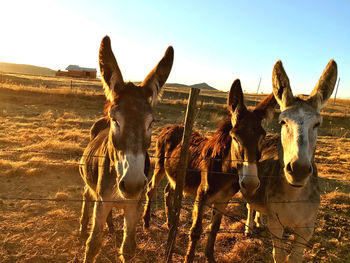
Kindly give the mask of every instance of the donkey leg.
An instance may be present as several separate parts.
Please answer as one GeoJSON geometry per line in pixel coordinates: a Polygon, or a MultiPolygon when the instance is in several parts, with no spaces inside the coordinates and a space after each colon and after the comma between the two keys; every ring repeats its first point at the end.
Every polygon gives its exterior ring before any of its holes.
{"type": "Polygon", "coordinates": [[[308,227],[302,226],[294,228],[295,238],[292,248],[291,252],[288,258],[287,262],[297,263],[302,262],[303,258],[304,249],[305,249],[307,245],[309,240],[311,239],[314,229],[314,227],[308,227]]]}
{"type": "Polygon", "coordinates": [[[156,192],[159,184],[162,180],[164,178],[165,174],[164,170],[158,162],[155,166],[155,171],[151,181],[148,183],[148,187],[146,195],[146,202],[143,215],[143,223],[144,228],[149,228],[150,217],[151,209],[152,198],[156,192]]]}
{"type": "Polygon", "coordinates": [[[282,263],[286,262],[287,258],[287,250],[286,245],[282,238],[283,238],[284,229],[282,225],[280,223],[278,219],[271,216],[269,216],[268,219],[268,223],[267,225],[270,233],[271,233],[273,244],[273,258],[275,263],[282,263]]]}
{"type": "Polygon", "coordinates": [[[79,233],[80,231],[80,236],[85,239],[88,236],[87,231],[87,227],[89,220],[89,212],[91,204],[91,197],[89,193],[89,189],[88,186],[86,186],[84,187],[83,200],[84,200],[82,204],[81,215],[80,222],[80,226],[79,233]]]}
{"type": "Polygon", "coordinates": [[[136,245],[136,228],[140,213],[138,210],[140,205],[136,204],[135,205],[131,205],[125,208],[124,209],[124,228],[123,241],[120,250],[120,255],[121,253],[120,259],[123,263],[126,262],[132,262],[132,259],[135,253],[136,245]]]}
{"type": "Polygon", "coordinates": [[[252,230],[254,222],[253,220],[254,218],[253,213],[254,215],[254,211],[248,202],[246,205],[248,211],[247,214],[247,218],[245,226],[245,236],[247,236],[251,234],[252,234],[252,230]]]}
{"type": "Polygon", "coordinates": [[[194,204],[193,213],[192,219],[193,219],[192,227],[191,227],[189,235],[189,240],[188,249],[185,258],[185,263],[192,263],[194,260],[195,252],[195,248],[198,241],[202,232],[202,223],[204,206],[207,198],[207,195],[201,190],[199,190],[194,204]]]}
{"type": "Polygon", "coordinates": [[[109,204],[101,202],[96,202],[94,207],[93,222],[93,228],[91,233],[86,243],[86,247],[84,263],[94,263],[102,245],[103,231],[104,227],[106,223],[106,219],[108,215],[112,208],[111,204],[109,204]]]}
{"type": "Polygon", "coordinates": [[[263,214],[259,213],[261,212],[255,211],[255,216],[254,221],[257,228],[259,228],[263,226],[263,214]]]}
{"type": "Polygon", "coordinates": [[[205,250],[205,254],[207,258],[208,262],[212,263],[216,262],[214,256],[214,247],[217,234],[219,230],[222,218],[223,212],[224,212],[227,205],[227,203],[223,202],[219,202],[221,203],[214,203],[213,207],[211,223],[210,230],[210,232],[208,236],[205,250]]]}
{"type": "Polygon", "coordinates": [[[165,188],[164,191],[165,208],[166,220],[166,224],[170,230],[172,222],[169,221],[171,220],[169,219],[174,218],[174,210],[173,206],[174,202],[174,191],[171,187],[171,185],[172,184],[168,183],[165,188]]]}
{"type": "Polygon", "coordinates": [[[111,210],[108,215],[106,221],[107,221],[107,225],[108,227],[109,233],[114,233],[115,231],[114,227],[113,220],[112,210],[111,210]]]}

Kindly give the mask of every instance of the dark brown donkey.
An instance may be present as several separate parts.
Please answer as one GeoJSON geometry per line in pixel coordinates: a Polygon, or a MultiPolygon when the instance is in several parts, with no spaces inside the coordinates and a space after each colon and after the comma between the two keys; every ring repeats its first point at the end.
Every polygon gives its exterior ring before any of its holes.
{"type": "MultiPolygon", "coordinates": [[[[140,200],[144,191],[147,181],[144,171],[147,153],[146,151],[150,145],[153,119],[152,105],[156,100],[160,90],[168,77],[172,66],[174,52],[172,47],[168,48],[163,58],[139,86],[130,83],[124,83],[120,70],[111,48],[110,40],[107,35],[101,42],[99,54],[99,62],[107,103],[105,120],[101,119],[95,123],[91,131],[91,140],[85,150],[81,161],[80,172],[85,184],[83,198],[87,201],[94,201],[93,224],[92,231],[86,243],[86,249],[84,262],[94,262],[102,245],[103,231],[107,218],[114,206],[124,210],[124,233],[123,242],[120,249],[120,258],[124,262],[133,256],[136,246],[135,235],[137,222],[140,214],[140,200]]],[[[81,226],[80,230],[82,235],[86,235],[89,218],[89,202],[84,202],[82,208],[81,226]]]]}
{"type": "MultiPolygon", "coordinates": [[[[228,99],[228,107],[231,113],[231,119],[221,123],[213,137],[209,138],[193,132],[191,140],[189,164],[185,179],[184,194],[195,197],[201,181],[201,170],[204,171],[202,175],[202,187],[207,197],[207,201],[213,205],[215,213],[212,219],[211,232],[208,238],[206,249],[206,256],[213,261],[213,251],[216,235],[220,225],[222,214],[230,198],[240,189],[245,194],[254,193],[259,186],[259,181],[257,173],[257,164],[260,154],[259,144],[265,136],[265,132],[261,125],[261,121],[274,106],[276,102],[272,94],[259,104],[253,111],[249,111],[244,104],[240,80],[235,80],[231,88],[228,99]]],[[[155,170],[152,180],[149,184],[146,196],[147,200],[143,217],[145,227],[149,227],[151,200],[161,180],[167,175],[169,183],[165,190],[165,201],[168,219],[173,212],[171,205],[175,187],[176,175],[176,169],[178,165],[183,127],[178,125],[173,125],[163,129],[158,138],[156,148],[156,158],[155,170]]],[[[199,238],[201,231],[191,231],[190,239],[194,242],[199,238]]],[[[197,215],[197,205],[193,215],[197,215]]]]}

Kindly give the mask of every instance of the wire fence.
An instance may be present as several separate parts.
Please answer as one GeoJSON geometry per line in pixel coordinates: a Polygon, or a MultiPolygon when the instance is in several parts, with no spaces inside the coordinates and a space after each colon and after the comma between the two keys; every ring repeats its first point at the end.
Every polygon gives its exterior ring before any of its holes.
{"type": "MultiPolygon", "coordinates": [[[[78,161],[82,158],[86,157],[91,158],[100,158],[104,159],[110,157],[99,155],[92,155],[76,154],[57,152],[46,151],[30,150],[8,149],[0,149],[0,153],[19,153],[23,154],[28,153],[39,154],[52,155],[67,156],[71,159],[77,160],[75,162],[69,161],[53,161],[47,160],[43,161],[37,160],[28,160],[18,161],[17,157],[11,161],[18,162],[32,163],[55,164],[67,165],[82,166],[88,166],[88,164],[79,162],[78,161]]],[[[221,161],[224,163],[247,163],[248,161],[237,159],[227,159],[223,160],[218,158],[205,157],[201,157],[201,160],[221,161]]],[[[154,160],[161,159],[179,159],[179,156],[166,156],[158,157],[160,156],[149,155],[149,158],[154,160]]],[[[341,182],[350,182],[350,179],[340,179],[321,177],[310,177],[314,180],[320,179],[323,180],[335,180],[341,182]]],[[[195,172],[199,173],[204,171],[204,170],[185,167],[187,168],[176,168],[182,170],[183,169],[189,172],[195,172]]],[[[345,164],[350,165],[350,162],[339,161],[329,162],[324,162],[323,160],[322,164],[345,164]]],[[[233,175],[234,173],[230,172],[214,171],[210,171],[210,173],[214,174],[233,175]]],[[[158,168],[154,167],[153,170],[155,171],[159,169],[167,169],[171,167],[166,167],[158,168]]],[[[268,176],[263,176],[259,175],[259,178],[270,177],[268,176]]],[[[1,155],[0,158],[5,159],[1,155]]],[[[104,165],[100,165],[100,167],[104,167],[104,165]]],[[[8,156],[6,160],[9,160],[8,156]]],[[[254,177],[256,175],[251,175],[254,177]]]]}
{"type": "MultiPolygon", "coordinates": [[[[18,156],[14,157],[15,161],[29,163],[37,163],[82,166],[80,165],[87,165],[77,161],[82,157],[88,157],[83,155],[67,153],[47,151],[13,149],[12,149],[0,149],[0,159],[4,159],[1,155],[1,153],[13,153],[26,154],[28,153],[46,155],[67,156],[71,160],[76,160],[74,161],[50,161],[46,160],[44,161],[28,160],[18,161],[18,156]]],[[[52,202],[63,203],[76,202],[80,203],[85,202],[89,202],[93,203],[100,202],[112,202],[117,204],[124,203],[141,202],[138,200],[92,200],[61,198],[20,197],[16,196],[2,196],[0,193],[0,200],[5,201],[19,201],[42,202],[52,202]]],[[[286,237],[281,238],[274,236],[267,228],[268,235],[263,236],[260,231],[250,227],[246,224],[245,220],[221,211],[215,211],[221,213],[232,222],[241,224],[244,229],[249,228],[251,234],[250,238],[257,238],[266,246],[266,253],[271,254],[272,245],[271,240],[271,235],[274,239],[278,239],[284,242],[290,242],[290,238],[286,237]]],[[[273,201],[270,203],[313,203],[313,201],[307,200],[290,200],[286,201],[273,201]]],[[[231,229],[220,229],[218,233],[235,234],[243,234],[243,232],[231,229]]],[[[227,202],[214,202],[214,204],[218,204],[222,203],[229,204],[238,204],[243,205],[247,202],[240,200],[231,200],[227,202]]],[[[317,179],[335,181],[340,182],[350,182],[350,179],[339,179],[318,177],[317,179]]],[[[328,256],[330,256],[342,262],[346,262],[347,261],[330,252],[326,252],[328,256]]],[[[313,247],[302,242],[295,241],[297,246],[305,246],[309,249],[312,249],[313,247]]],[[[202,172],[200,169],[183,168],[190,172],[202,172]]],[[[196,201],[187,201],[183,200],[183,205],[193,205],[196,201]]],[[[106,156],[101,156],[98,155],[94,156],[88,156],[90,158],[106,158],[106,156]]],[[[244,162],[241,160],[225,160],[225,162],[244,162]]],[[[290,253],[290,248],[280,247],[280,249],[290,253]]],[[[228,175],[233,175],[233,173],[217,172],[211,172],[228,175]]],[[[149,202],[156,203],[163,202],[159,199],[156,199],[149,202]]],[[[157,160],[160,157],[150,155],[151,159],[157,160]]],[[[310,228],[315,226],[304,226],[300,227],[296,227],[295,229],[300,228],[310,228]]],[[[221,159],[211,158],[206,158],[216,161],[221,161],[221,159]]],[[[201,234],[206,235],[210,234],[210,231],[206,231],[201,234]]],[[[215,208],[211,205],[207,205],[210,209],[215,210],[215,208]]],[[[297,237],[299,235],[294,231],[290,232],[297,237]]],[[[247,239],[247,237],[242,237],[235,240],[238,241],[241,239],[247,239]]],[[[170,156],[165,158],[180,158],[178,157],[170,156]]],[[[341,164],[350,164],[350,162],[341,162],[341,164]]],[[[60,231],[69,234],[69,231],[60,231]]],[[[264,203],[264,201],[258,202],[259,204],[264,203]]],[[[70,222],[74,221],[72,218],[70,222]]],[[[56,232],[58,230],[51,230],[56,232]]],[[[328,163],[324,162],[322,163],[326,164],[328,163]]],[[[330,164],[334,164],[332,161],[330,164]]],[[[155,171],[158,168],[154,168],[155,171]]],[[[319,203],[317,200],[315,203],[319,203]]]]}
{"type": "MultiPolygon", "coordinates": [[[[265,232],[255,228],[249,227],[251,233],[248,237],[244,235],[244,231],[240,231],[233,229],[220,229],[217,234],[227,234],[234,235],[238,233],[239,237],[235,236],[234,243],[245,240],[255,239],[259,239],[265,249],[259,251],[262,253],[267,255],[265,256],[271,256],[271,251],[273,247],[278,248],[287,253],[290,253],[290,246],[293,242],[295,247],[301,246],[311,250],[314,248],[312,246],[299,241],[293,241],[287,236],[280,238],[275,236],[274,234],[269,231],[272,229],[264,228],[265,232]],[[273,246],[271,240],[271,236],[275,239],[279,240],[285,243],[285,247],[273,246]]],[[[64,230],[60,230],[53,228],[46,228],[42,225],[40,221],[36,221],[31,227],[32,231],[38,231],[51,232],[54,234],[60,233],[66,235],[71,235],[75,237],[79,235],[76,231],[64,230]]],[[[6,198],[3,200],[28,201],[37,201],[60,202],[81,202],[85,200],[71,200],[67,199],[61,200],[45,198],[6,198]]],[[[237,223],[243,226],[243,230],[248,227],[244,221],[244,220],[236,216],[228,214],[227,212],[222,213],[221,211],[216,210],[216,212],[219,212],[233,223],[237,223]]],[[[65,219],[63,220],[56,220],[56,223],[60,223],[60,226],[64,225],[64,223],[77,223],[78,219],[65,219]]],[[[347,260],[339,257],[333,253],[328,251],[324,252],[330,257],[336,259],[340,262],[347,262],[347,260]]],[[[134,258],[141,256],[142,251],[136,251],[134,258]]],[[[201,235],[202,237],[210,234],[210,231],[204,231],[201,235]]],[[[26,230],[18,230],[14,233],[19,234],[24,233],[26,230]]],[[[298,236],[298,234],[293,231],[289,229],[289,233],[293,235],[298,236]]],[[[211,206],[207,205],[209,209],[215,210],[215,208],[211,206]]],[[[187,209],[191,212],[192,210],[185,206],[184,205],[183,209],[187,209]]],[[[161,243],[158,247],[159,250],[165,243],[161,243]]],[[[155,226],[159,229],[163,227],[159,224],[155,226]]],[[[117,249],[115,252],[117,256],[121,256],[120,255],[117,249]]],[[[88,231],[87,234],[90,235],[91,231],[88,231]]],[[[143,246],[147,248],[147,244],[143,246]]],[[[188,225],[189,226],[191,222],[189,222],[188,225]]],[[[148,242],[152,242],[149,239],[148,242]]]]}

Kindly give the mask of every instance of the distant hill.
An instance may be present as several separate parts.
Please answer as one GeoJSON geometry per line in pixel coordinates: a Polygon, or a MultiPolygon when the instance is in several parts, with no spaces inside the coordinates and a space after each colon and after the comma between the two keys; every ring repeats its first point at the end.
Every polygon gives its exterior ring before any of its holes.
{"type": "MultiPolygon", "coordinates": [[[[19,64],[3,62],[0,62],[0,72],[5,72],[22,74],[26,74],[42,76],[55,76],[56,71],[49,68],[31,65],[25,64],[19,64]]],[[[178,83],[167,83],[166,85],[169,87],[180,87],[197,88],[205,90],[218,90],[205,83],[200,83],[191,85],[187,85],[178,83]]],[[[137,83],[142,83],[140,82],[134,82],[137,83]]]]}
{"type": "Polygon", "coordinates": [[[0,62],[0,71],[13,73],[28,74],[34,75],[49,76],[55,76],[55,71],[49,68],[36,66],[24,64],[19,64],[3,62],[0,62]]]}
{"type": "Polygon", "coordinates": [[[208,90],[216,90],[216,89],[210,86],[206,83],[202,83],[190,85],[181,84],[177,83],[167,83],[166,85],[169,87],[181,87],[196,88],[208,90]]]}

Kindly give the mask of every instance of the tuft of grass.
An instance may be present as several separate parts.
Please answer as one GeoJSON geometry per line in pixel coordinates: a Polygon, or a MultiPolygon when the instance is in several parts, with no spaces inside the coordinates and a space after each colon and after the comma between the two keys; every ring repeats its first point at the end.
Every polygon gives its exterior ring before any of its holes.
{"type": "Polygon", "coordinates": [[[56,193],[54,198],[58,200],[68,200],[70,197],[68,193],[64,192],[58,192],[56,193]]]}

